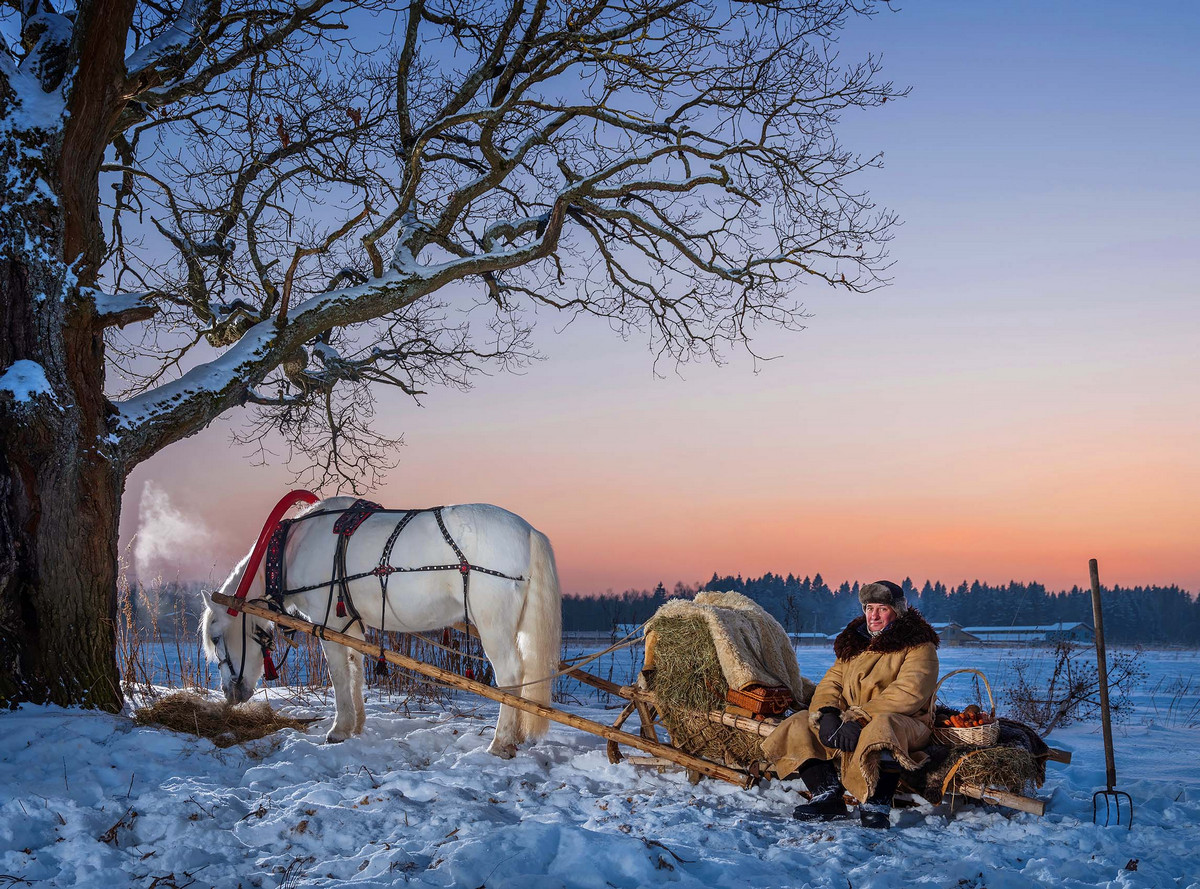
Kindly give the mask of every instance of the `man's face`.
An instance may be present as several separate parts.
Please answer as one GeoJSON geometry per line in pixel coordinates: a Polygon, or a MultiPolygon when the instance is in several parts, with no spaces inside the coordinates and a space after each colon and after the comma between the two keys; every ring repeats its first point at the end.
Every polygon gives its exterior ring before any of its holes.
{"type": "Polygon", "coordinates": [[[881,632],[889,626],[897,617],[896,611],[891,606],[871,603],[864,606],[864,611],[868,630],[873,633],[881,632]]]}

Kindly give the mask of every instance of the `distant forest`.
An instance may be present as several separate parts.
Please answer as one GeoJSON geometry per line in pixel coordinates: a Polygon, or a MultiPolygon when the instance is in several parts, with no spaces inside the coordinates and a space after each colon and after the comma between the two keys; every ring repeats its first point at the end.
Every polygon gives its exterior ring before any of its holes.
{"type": "MultiPolygon", "coordinates": [[[[974,581],[953,587],[927,581],[918,589],[909,577],[902,582],[909,603],[916,605],[930,622],[956,622],[963,626],[1015,626],[1048,624],[1063,621],[1092,623],[1091,591],[1075,587],[1068,591],[1054,592],[1037,583],[994,586],[974,581]]],[[[857,597],[859,582],[846,582],[832,589],[819,574],[801,579],[768,573],[758,578],[713,576],[700,590],[738,591],[757,601],[790,632],[835,633],[861,612],[857,597]]],[[[1178,586],[1124,587],[1103,587],[1105,635],[1110,643],[1200,646],[1200,601],[1178,586]]],[[[616,624],[644,622],[669,597],[693,597],[698,590],[678,582],[670,593],[661,582],[654,591],[627,591],[623,594],[593,597],[572,595],[563,596],[564,629],[571,631],[611,631],[616,624]]]]}
{"type": "MultiPolygon", "coordinates": [[[[1036,583],[993,586],[974,581],[953,587],[927,581],[918,589],[910,578],[902,582],[909,602],[916,605],[931,622],[954,621],[963,626],[1017,626],[1079,621],[1092,624],[1091,591],[1077,587],[1055,593],[1036,583]]],[[[758,578],[713,576],[700,590],[739,591],[760,603],[790,632],[835,633],[861,612],[857,598],[859,583],[844,583],[832,589],[819,574],[801,579],[768,573],[758,578]]],[[[1106,637],[1111,643],[1200,646],[1200,601],[1178,586],[1124,587],[1103,588],[1106,637]]],[[[563,595],[564,630],[610,632],[619,624],[642,623],[670,598],[693,598],[698,589],[678,582],[670,591],[661,583],[652,591],[635,591],[599,596],[563,595]]],[[[129,598],[122,597],[122,615],[140,627],[152,626],[170,635],[194,633],[201,606],[200,583],[158,583],[145,587],[134,583],[129,598]]]]}

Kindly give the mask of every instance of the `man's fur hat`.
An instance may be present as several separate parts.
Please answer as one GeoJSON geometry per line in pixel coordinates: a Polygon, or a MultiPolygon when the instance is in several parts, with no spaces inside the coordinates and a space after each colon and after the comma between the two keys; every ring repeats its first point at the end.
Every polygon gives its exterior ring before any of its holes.
{"type": "Polygon", "coordinates": [[[899,616],[907,612],[907,603],[904,591],[899,585],[887,580],[881,580],[861,586],[858,594],[861,605],[876,604],[891,606],[899,616]]]}

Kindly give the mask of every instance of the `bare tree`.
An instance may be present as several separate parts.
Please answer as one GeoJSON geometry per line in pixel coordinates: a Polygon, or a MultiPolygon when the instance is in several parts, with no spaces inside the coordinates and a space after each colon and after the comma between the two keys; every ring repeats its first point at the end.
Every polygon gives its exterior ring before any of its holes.
{"type": "Polygon", "coordinates": [[[372,385],[396,386],[415,398],[437,385],[466,386],[475,371],[529,361],[531,319],[539,310],[598,316],[622,334],[640,330],[667,361],[716,356],[749,340],[757,325],[796,326],[802,314],[794,287],[812,278],[852,291],[877,286],[892,217],[875,209],[854,175],[878,161],[843,149],[834,132],[842,111],[879,105],[897,95],[872,57],[846,64],[834,52],[837,34],[853,17],[874,12],[875,0],[366,0],[181,0],[85,0],[58,10],[55,0],[7,0],[0,15],[0,150],[5,160],[0,368],[0,498],[0,699],[119,706],[112,639],[119,500],[132,467],[232,408],[248,408],[247,438],[280,432],[312,479],[370,488],[393,448],[371,432],[372,385]]]}
{"type": "MultiPolygon", "coordinates": [[[[1058,640],[1053,650],[1053,663],[1042,675],[1035,660],[1018,660],[1014,662],[1015,679],[1006,694],[1014,717],[1036,728],[1043,738],[1057,728],[1094,718],[1101,712],[1099,668],[1093,651],[1066,640],[1058,640]]],[[[1142,650],[1138,648],[1115,653],[1108,675],[1111,713],[1115,722],[1125,721],[1134,709],[1132,694],[1147,677],[1142,650]]]]}

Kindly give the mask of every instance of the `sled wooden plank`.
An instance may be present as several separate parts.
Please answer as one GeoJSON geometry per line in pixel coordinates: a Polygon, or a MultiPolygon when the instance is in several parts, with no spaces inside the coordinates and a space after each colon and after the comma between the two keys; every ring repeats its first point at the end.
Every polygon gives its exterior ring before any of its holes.
{"type": "Polygon", "coordinates": [[[672,747],[571,714],[480,683],[390,650],[385,650],[348,635],[319,627],[307,621],[273,611],[255,602],[248,602],[214,592],[213,601],[271,621],[280,626],[300,630],[362,652],[376,659],[381,656],[388,662],[440,681],[445,684],[601,737],[656,755],[690,770],[723,780],[746,789],[753,783],[753,778],[746,773],[686,754],[672,747]]]}
{"type": "Polygon", "coordinates": [[[1046,802],[1042,800],[1030,798],[995,789],[984,788],[977,785],[962,783],[955,787],[956,793],[985,802],[999,805],[1040,816],[1044,815],[1046,802]]]}
{"type": "Polygon", "coordinates": [[[765,719],[761,721],[750,718],[717,711],[709,711],[708,718],[711,722],[736,728],[745,732],[762,737],[770,735],[779,724],[779,720],[771,719],[765,719]]]}
{"type": "Polygon", "coordinates": [[[632,755],[625,758],[628,763],[635,767],[653,767],[659,769],[664,769],[677,767],[675,763],[662,757],[636,755],[632,755]]]}
{"type": "Polygon", "coordinates": [[[1072,752],[1055,748],[1049,748],[1049,752],[1046,754],[1046,758],[1051,761],[1066,764],[1070,764],[1072,760],[1072,752]]]}

